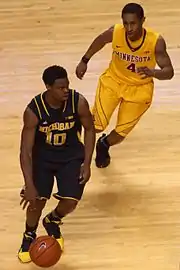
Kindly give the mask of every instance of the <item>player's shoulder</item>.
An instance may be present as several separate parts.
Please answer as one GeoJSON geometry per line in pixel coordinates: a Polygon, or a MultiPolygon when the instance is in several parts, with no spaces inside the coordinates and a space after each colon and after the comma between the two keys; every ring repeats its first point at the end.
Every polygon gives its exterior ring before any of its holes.
{"type": "Polygon", "coordinates": [[[113,40],[115,41],[116,40],[120,40],[123,35],[124,37],[125,31],[125,29],[123,25],[118,23],[116,24],[114,24],[113,35],[113,40]]]}
{"type": "Polygon", "coordinates": [[[40,100],[45,92],[41,92],[33,96],[32,100],[40,100]]]}
{"type": "Polygon", "coordinates": [[[83,104],[89,103],[88,102],[85,96],[77,90],[73,89],[75,90],[70,90],[72,92],[73,91],[74,93],[75,99],[77,102],[79,107],[80,106],[83,104]]]}
{"type": "Polygon", "coordinates": [[[73,88],[71,89],[69,89],[69,93],[72,94],[80,94],[78,90],[73,88]]]}
{"type": "Polygon", "coordinates": [[[145,29],[147,33],[148,36],[158,38],[160,35],[160,33],[154,29],[149,27],[145,27],[145,29]]]}
{"type": "Polygon", "coordinates": [[[43,103],[44,99],[44,96],[46,91],[42,91],[44,92],[40,92],[32,97],[32,99],[31,99],[29,104],[32,103],[37,104],[35,105],[43,103]]]}
{"type": "Polygon", "coordinates": [[[69,89],[69,98],[67,99],[72,100],[74,99],[76,103],[77,100],[78,101],[80,94],[78,90],[74,89],[69,89]]]}
{"type": "Polygon", "coordinates": [[[125,30],[123,25],[118,23],[116,24],[114,24],[113,34],[112,36],[112,40],[113,46],[117,43],[115,42],[119,42],[120,39],[121,41],[121,37],[124,36],[125,30]]]}
{"type": "Polygon", "coordinates": [[[124,31],[124,27],[123,24],[117,23],[115,24],[114,25],[114,32],[115,30],[124,31]]]}
{"type": "Polygon", "coordinates": [[[41,105],[43,101],[42,99],[43,95],[46,92],[43,92],[39,93],[33,96],[29,103],[28,103],[26,108],[31,110],[38,118],[42,118],[40,117],[41,111],[40,113],[41,109],[41,105]]]}

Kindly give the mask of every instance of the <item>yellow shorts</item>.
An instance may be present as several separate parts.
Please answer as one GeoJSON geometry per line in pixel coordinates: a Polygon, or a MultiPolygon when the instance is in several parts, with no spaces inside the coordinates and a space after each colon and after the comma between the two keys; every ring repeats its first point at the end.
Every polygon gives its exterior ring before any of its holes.
{"type": "Polygon", "coordinates": [[[141,85],[135,85],[131,86],[123,83],[121,84],[117,82],[109,75],[105,72],[100,76],[98,85],[96,93],[95,102],[92,111],[95,127],[98,130],[103,131],[107,126],[113,113],[117,106],[119,106],[116,126],[115,131],[119,134],[124,137],[129,133],[138,122],[143,114],[147,111],[151,104],[153,95],[154,83],[152,82],[147,84],[141,85]]]}

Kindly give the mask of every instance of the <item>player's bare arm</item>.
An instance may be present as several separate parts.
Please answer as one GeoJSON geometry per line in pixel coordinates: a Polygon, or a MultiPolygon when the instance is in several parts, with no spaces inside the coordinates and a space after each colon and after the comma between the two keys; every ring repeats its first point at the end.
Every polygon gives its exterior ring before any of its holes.
{"type": "Polygon", "coordinates": [[[92,56],[102,49],[105,45],[112,42],[113,36],[114,26],[111,27],[99,35],[94,39],[92,43],[89,47],[85,54],[82,58],[76,69],[76,74],[79,79],[83,79],[82,78],[85,73],[87,69],[87,65],[92,56]]]}
{"type": "Polygon", "coordinates": [[[155,50],[156,61],[158,65],[160,68],[160,70],[155,70],[154,75],[154,77],[160,80],[166,80],[171,79],[174,75],[174,70],[172,65],[171,60],[167,52],[166,48],[166,44],[164,39],[160,36],[157,42],[155,50]]]}
{"type": "Polygon", "coordinates": [[[164,39],[160,36],[157,41],[155,49],[155,52],[156,62],[160,69],[155,69],[151,70],[146,67],[142,67],[138,69],[138,73],[141,75],[143,75],[143,78],[149,77],[153,77],[160,80],[171,80],[174,75],[174,70],[172,65],[171,60],[167,52],[166,47],[166,43],[164,39]]]}
{"type": "Polygon", "coordinates": [[[85,153],[85,157],[84,162],[82,175],[83,179],[81,183],[84,183],[88,181],[90,177],[90,167],[93,153],[95,144],[95,138],[96,140],[95,133],[95,129],[92,116],[90,111],[89,109],[89,105],[86,99],[81,95],[80,94],[78,106],[78,111],[80,118],[81,123],[84,128],[84,141],[85,153]]]}
{"type": "Polygon", "coordinates": [[[88,60],[92,58],[91,57],[103,48],[106,44],[111,43],[113,38],[113,34],[114,26],[110,27],[110,28],[106,30],[95,38],[85,54],[85,56],[88,60]]]}
{"type": "Polygon", "coordinates": [[[21,205],[24,201],[25,203],[23,208],[25,208],[28,202],[28,201],[33,204],[35,201],[37,194],[36,190],[33,183],[32,170],[32,150],[34,143],[36,127],[38,123],[38,120],[34,113],[28,108],[26,108],[26,109],[23,116],[23,123],[24,121],[23,128],[21,134],[20,155],[20,163],[24,178],[27,193],[26,191],[25,198],[21,201],[21,205]]]}

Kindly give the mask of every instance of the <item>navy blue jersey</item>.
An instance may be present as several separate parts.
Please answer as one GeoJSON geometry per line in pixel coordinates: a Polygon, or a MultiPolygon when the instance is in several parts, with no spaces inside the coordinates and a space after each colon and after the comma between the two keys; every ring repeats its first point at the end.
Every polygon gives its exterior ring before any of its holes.
{"type": "Polygon", "coordinates": [[[82,126],[79,118],[78,111],[78,107],[79,93],[74,90],[69,90],[69,96],[67,101],[63,104],[62,108],[54,109],[46,102],[45,97],[46,92],[40,94],[34,97],[28,105],[28,106],[35,114],[38,117],[39,121],[37,128],[35,137],[35,141],[33,149],[33,158],[37,161],[43,161],[51,163],[56,163],[70,160],[80,158],[84,158],[84,146],[81,140],[81,134],[82,126]]]}

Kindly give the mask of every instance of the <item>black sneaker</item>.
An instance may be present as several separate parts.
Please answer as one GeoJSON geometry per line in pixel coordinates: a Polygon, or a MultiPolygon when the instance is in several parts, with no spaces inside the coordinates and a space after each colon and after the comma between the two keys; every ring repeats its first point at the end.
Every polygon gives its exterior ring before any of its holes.
{"type": "Polygon", "coordinates": [[[36,233],[34,232],[25,232],[23,236],[22,244],[19,250],[18,255],[18,259],[23,263],[27,263],[31,262],[30,254],[29,253],[29,249],[31,244],[36,238],[36,233]]]}
{"type": "Polygon", "coordinates": [[[96,144],[96,155],[95,162],[97,167],[99,168],[103,168],[107,167],[110,163],[109,147],[106,144],[103,140],[106,136],[106,134],[103,134],[98,140],[96,144]]]}
{"type": "Polygon", "coordinates": [[[59,227],[62,223],[60,219],[58,217],[56,218],[55,216],[53,220],[51,220],[49,219],[49,215],[45,216],[47,217],[44,217],[43,221],[43,225],[48,235],[53,237],[57,240],[60,245],[62,252],[64,249],[64,240],[60,231],[60,227],[59,227]]]}

